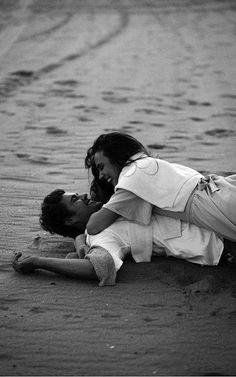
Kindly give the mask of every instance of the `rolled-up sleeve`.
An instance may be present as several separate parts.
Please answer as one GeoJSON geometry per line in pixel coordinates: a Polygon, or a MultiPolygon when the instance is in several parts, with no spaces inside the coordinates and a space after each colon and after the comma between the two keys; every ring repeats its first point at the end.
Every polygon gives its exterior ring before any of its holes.
{"type": "Polygon", "coordinates": [[[112,196],[107,203],[103,205],[103,207],[116,213],[128,220],[134,221],[140,224],[144,224],[146,225],[150,223],[152,212],[152,205],[146,201],[137,196],[131,192],[122,189],[118,189],[112,196]]]}
{"type": "Polygon", "coordinates": [[[114,261],[112,257],[108,251],[102,247],[98,246],[94,246],[89,249],[89,251],[85,257],[85,259],[88,259],[91,263],[97,275],[99,282],[99,286],[106,286],[115,285],[116,281],[116,275],[117,275],[115,266],[114,261]]]}

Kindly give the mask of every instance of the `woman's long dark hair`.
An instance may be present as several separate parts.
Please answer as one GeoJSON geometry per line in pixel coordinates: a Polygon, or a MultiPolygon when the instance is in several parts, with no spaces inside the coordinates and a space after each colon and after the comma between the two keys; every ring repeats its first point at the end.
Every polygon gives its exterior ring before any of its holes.
{"type": "Polygon", "coordinates": [[[149,155],[147,149],[136,139],[130,135],[124,133],[116,132],[111,132],[113,133],[102,134],[95,140],[92,146],[88,149],[87,154],[85,160],[85,167],[91,170],[94,177],[93,185],[97,185],[104,191],[105,195],[109,198],[114,192],[114,187],[107,182],[103,181],[99,179],[99,173],[95,165],[94,160],[94,156],[96,152],[102,151],[106,157],[108,157],[111,162],[117,165],[122,169],[123,167],[128,165],[132,162],[131,157],[136,154],[140,152],[149,155]]]}

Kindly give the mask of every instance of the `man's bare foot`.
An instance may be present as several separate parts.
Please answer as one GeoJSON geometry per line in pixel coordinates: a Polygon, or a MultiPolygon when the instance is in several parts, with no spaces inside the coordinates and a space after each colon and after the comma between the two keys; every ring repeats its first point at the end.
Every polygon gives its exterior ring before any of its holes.
{"type": "Polygon", "coordinates": [[[36,261],[37,257],[33,256],[31,256],[25,257],[20,260],[19,259],[22,255],[21,251],[17,253],[15,253],[15,254],[12,261],[12,265],[15,270],[15,271],[23,273],[30,273],[34,271],[37,267],[36,266],[36,261]]]}
{"type": "Polygon", "coordinates": [[[232,265],[236,265],[236,242],[231,241],[226,239],[224,239],[224,248],[223,255],[222,253],[224,263],[232,265]]]}

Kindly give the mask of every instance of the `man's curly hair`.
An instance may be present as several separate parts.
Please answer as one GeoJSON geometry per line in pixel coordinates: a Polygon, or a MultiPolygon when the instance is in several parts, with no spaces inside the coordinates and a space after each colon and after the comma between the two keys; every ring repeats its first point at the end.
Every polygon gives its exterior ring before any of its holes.
{"type": "Polygon", "coordinates": [[[45,197],[41,205],[41,212],[39,220],[41,227],[52,234],[58,234],[67,237],[74,238],[85,231],[81,229],[81,231],[70,226],[65,225],[66,219],[70,214],[61,202],[62,197],[65,191],[61,189],[56,189],[45,197]]]}

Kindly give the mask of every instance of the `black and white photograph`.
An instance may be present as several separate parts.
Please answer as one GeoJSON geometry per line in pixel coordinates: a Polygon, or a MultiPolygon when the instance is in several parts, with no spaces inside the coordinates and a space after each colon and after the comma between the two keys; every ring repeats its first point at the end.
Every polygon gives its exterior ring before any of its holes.
{"type": "Polygon", "coordinates": [[[0,0],[0,328],[0,376],[236,376],[236,0],[0,0]]]}

